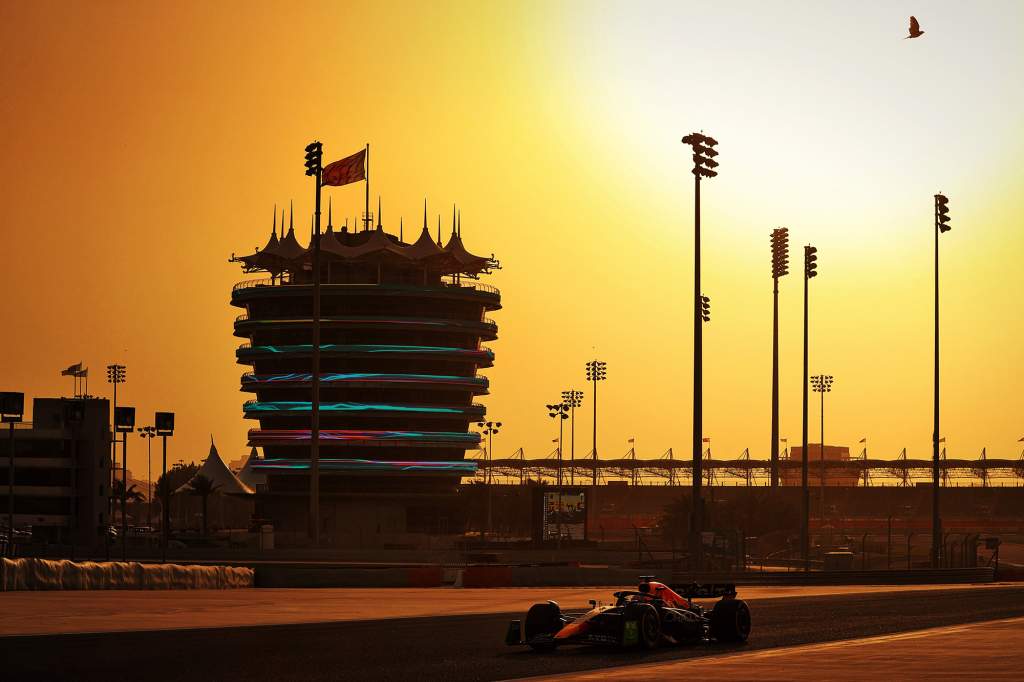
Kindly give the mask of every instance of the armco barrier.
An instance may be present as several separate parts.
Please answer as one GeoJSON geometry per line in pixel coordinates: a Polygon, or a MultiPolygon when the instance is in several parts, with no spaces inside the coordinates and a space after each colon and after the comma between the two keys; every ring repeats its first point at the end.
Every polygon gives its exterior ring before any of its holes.
{"type": "Polygon", "coordinates": [[[252,587],[254,583],[253,569],[239,567],[162,564],[144,564],[136,562],[78,562],[29,558],[13,559],[0,559],[0,591],[29,590],[86,590],[109,589],[223,589],[252,587]]]}

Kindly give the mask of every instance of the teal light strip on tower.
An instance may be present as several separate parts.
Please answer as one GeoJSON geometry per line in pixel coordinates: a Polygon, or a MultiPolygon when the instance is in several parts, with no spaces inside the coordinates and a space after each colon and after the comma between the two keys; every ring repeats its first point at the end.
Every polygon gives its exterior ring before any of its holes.
{"type": "MultiPolygon", "coordinates": [[[[328,402],[320,404],[320,410],[324,412],[370,412],[444,414],[465,415],[483,413],[483,408],[479,406],[469,407],[453,407],[379,404],[344,402],[328,402]]],[[[279,413],[298,412],[303,413],[311,411],[312,405],[310,401],[252,401],[244,404],[243,408],[246,413],[279,413]]]]}

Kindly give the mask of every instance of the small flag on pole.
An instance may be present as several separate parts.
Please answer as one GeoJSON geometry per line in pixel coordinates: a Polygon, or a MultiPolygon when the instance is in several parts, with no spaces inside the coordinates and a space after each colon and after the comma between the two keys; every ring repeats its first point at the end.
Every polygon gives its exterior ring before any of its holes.
{"type": "Polygon", "coordinates": [[[552,439],[552,443],[558,443],[558,439],[556,438],[554,439],[552,439]]]}
{"type": "Polygon", "coordinates": [[[943,443],[946,442],[946,438],[944,437],[940,437],[938,441],[939,443],[943,443]]]}
{"type": "Polygon", "coordinates": [[[628,443],[635,443],[635,438],[630,438],[628,441],[628,443]]]}
{"type": "Polygon", "coordinates": [[[861,439],[860,439],[859,443],[866,443],[866,437],[861,439]]]}
{"type": "Polygon", "coordinates": [[[361,181],[366,179],[365,164],[366,150],[364,149],[356,153],[340,160],[331,163],[322,169],[322,186],[341,186],[361,181]]]}
{"type": "Polygon", "coordinates": [[[702,438],[703,443],[704,442],[709,443],[711,442],[711,438],[709,437],[706,437],[702,438]]]}
{"type": "Polygon", "coordinates": [[[70,366],[61,372],[61,376],[79,376],[78,373],[82,371],[82,362],[80,362],[70,366]]]}
{"type": "Polygon", "coordinates": [[[75,375],[76,377],[81,378],[88,377],[88,368],[83,368],[76,372],[75,375]]]}

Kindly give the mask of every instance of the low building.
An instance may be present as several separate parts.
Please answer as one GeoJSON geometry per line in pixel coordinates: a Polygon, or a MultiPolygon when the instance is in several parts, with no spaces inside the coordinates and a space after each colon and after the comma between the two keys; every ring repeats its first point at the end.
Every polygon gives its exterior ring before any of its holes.
{"type": "MultiPolygon", "coordinates": [[[[855,486],[859,484],[861,470],[856,460],[850,460],[850,450],[848,446],[825,445],[809,443],[808,448],[810,455],[808,466],[808,483],[810,487],[824,486],[855,486]]],[[[783,460],[780,475],[780,484],[786,486],[800,486],[802,482],[801,466],[803,459],[802,446],[790,446],[788,460],[783,460]]]]}
{"type": "MultiPolygon", "coordinates": [[[[110,522],[110,409],[108,400],[96,398],[76,399],[54,398],[35,398],[33,402],[32,421],[15,424],[13,435],[13,518],[15,529],[31,529],[33,539],[56,543],[92,547],[101,543],[110,522]]],[[[12,473],[9,434],[3,433],[0,453],[0,494],[9,499],[0,503],[0,523],[6,527],[12,473]]]]}

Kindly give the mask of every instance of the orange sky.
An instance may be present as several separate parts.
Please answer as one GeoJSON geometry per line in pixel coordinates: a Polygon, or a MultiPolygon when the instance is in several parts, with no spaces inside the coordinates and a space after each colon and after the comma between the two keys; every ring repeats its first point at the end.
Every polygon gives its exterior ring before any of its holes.
{"type": "MultiPolygon", "coordinates": [[[[116,361],[129,366],[123,400],[137,407],[143,424],[157,408],[178,412],[170,459],[201,460],[211,433],[228,461],[246,452],[233,330],[230,285],[246,277],[226,259],[266,241],[272,208],[294,198],[303,240],[311,206],[311,185],[302,173],[302,148],[317,137],[333,159],[371,142],[371,192],[382,194],[385,228],[396,232],[398,216],[418,222],[424,195],[445,216],[457,200],[469,249],[498,256],[505,268],[488,280],[504,293],[488,411],[506,424],[495,445],[500,456],[524,445],[528,456],[546,455],[556,431],[543,406],[569,387],[584,388],[583,364],[595,354],[609,363],[609,380],[601,387],[601,454],[620,456],[636,436],[642,456],[686,455],[690,426],[692,231],[692,183],[681,135],[701,128],[720,140],[720,176],[705,185],[704,290],[712,297],[713,321],[705,330],[705,427],[718,457],[767,456],[769,431],[771,290],[768,235],[779,224],[790,227],[794,248],[811,241],[820,248],[821,276],[813,282],[811,370],[837,376],[828,406],[827,441],[852,445],[867,435],[873,457],[928,456],[931,431],[931,195],[950,195],[954,230],[943,237],[944,431],[952,456],[1016,456],[1024,427],[1019,385],[1024,354],[1022,188],[1024,57],[1017,34],[1024,12],[1017,3],[888,3],[862,8],[840,3],[711,6],[706,3],[319,3],[298,11],[286,2],[40,3],[0,4],[0,102],[5,266],[0,273],[0,389],[47,397],[71,390],[58,370],[81,359],[92,368],[91,392],[106,392],[103,366],[116,361]],[[901,41],[913,11],[927,33],[917,41],[901,41]]],[[[782,281],[782,436],[800,440],[800,281],[795,273],[782,281]]],[[[358,213],[362,186],[332,190],[337,217],[358,213]]],[[[590,394],[578,418],[578,454],[590,450],[590,394]]],[[[144,466],[137,438],[128,467],[144,466]]]]}

